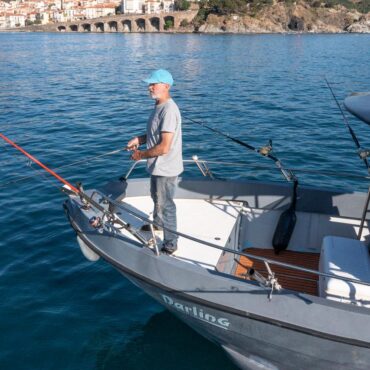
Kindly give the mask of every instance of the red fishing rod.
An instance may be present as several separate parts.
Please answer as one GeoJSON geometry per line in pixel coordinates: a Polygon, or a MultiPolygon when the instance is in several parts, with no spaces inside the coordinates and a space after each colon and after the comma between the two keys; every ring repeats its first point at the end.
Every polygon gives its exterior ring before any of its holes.
{"type": "Polygon", "coordinates": [[[107,214],[110,218],[110,221],[113,226],[116,223],[120,225],[124,228],[131,232],[141,243],[147,243],[147,241],[128,224],[117,218],[115,216],[110,210],[107,210],[98,203],[84,193],[81,185],[81,190],[75,187],[41,162],[18,145],[4,135],[0,133],[0,137],[19,151],[35,163],[41,167],[64,184],[68,186],[71,191],[80,196],[82,202],[86,207],[90,207],[90,204],[103,213],[103,219],[107,214]]]}
{"type": "Polygon", "coordinates": [[[75,192],[76,194],[80,194],[80,190],[79,190],[52,170],[42,163],[37,159],[22,148],[4,135],[0,133],[0,137],[5,141],[21,152],[23,154],[35,163],[37,164],[53,176],[63,183],[69,187],[71,191],[75,192]]]}

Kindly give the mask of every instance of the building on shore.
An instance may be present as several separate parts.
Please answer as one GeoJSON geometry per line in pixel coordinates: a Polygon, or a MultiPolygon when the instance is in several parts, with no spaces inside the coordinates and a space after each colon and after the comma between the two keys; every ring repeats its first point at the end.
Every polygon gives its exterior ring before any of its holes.
{"type": "Polygon", "coordinates": [[[6,28],[4,29],[11,28],[24,27],[26,24],[26,15],[22,14],[18,14],[8,13],[5,12],[0,14],[0,28],[6,28]]]}
{"type": "Polygon", "coordinates": [[[165,12],[171,12],[175,10],[175,0],[14,0],[6,1],[0,0],[0,28],[15,28],[35,24],[44,24],[65,22],[78,20],[91,19],[123,13],[128,14],[149,14],[165,12]]]}
{"type": "Polygon", "coordinates": [[[123,13],[128,14],[148,14],[164,12],[171,12],[175,10],[174,0],[122,0],[122,7],[123,13]]]}
{"type": "Polygon", "coordinates": [[[96,18],[104,16],[115,15],[117,9],[121,8],[121,0],[46,0],[42,1],[36,0],[12,0],[8,2],[0,0],[0,28],[12,28],[23,27],[27,25],[38,24],[45,24],[96,18]]]}

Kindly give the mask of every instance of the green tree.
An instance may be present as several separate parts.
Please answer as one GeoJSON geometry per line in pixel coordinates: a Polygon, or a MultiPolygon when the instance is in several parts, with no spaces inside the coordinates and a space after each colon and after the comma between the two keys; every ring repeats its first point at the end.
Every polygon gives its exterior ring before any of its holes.
{"type": "Polygon", "coordinates": [[[357,1],[351,0],[305,0],[313,7],[319,7],[322,3],[324,7],[328,8],[332,8],[338,5],[344,6],[345,7],[349,9],[355,9],[362,13],[366,13],[370,11],[370,0],[355,0],[357,1]]]}
{"type": "Polygon", "coordinates": [[[189,26],[189,21],[187,19],[183,19],[180,23],[180,27],[185,27],[189,26]]]}
{"type": "Polygon", "coordinates": [[[173,28],[174,25],[172,20],[166,20],[164,25],[164,29],[167,30],[173,28]]]}
{"type": "Polygon", "coordinates": [[[175,0],[174,4],[175,6],[175,10],[184,11],[188,10],[190,7],[190,2],[187,0],[175,0]]]}
{"type": "MultiPolygon", "coordinates": [[[[200,9],[198,14],[199,16],[198,18],[204,17],[204,15],[208,16],[210,13],[223,15],[238,14],[255,13],[264,7],[273,4],[273,0],[208,0],[204,0],[199,2],[200,9]]],[[[286,0],[284,1],[290,1],[286,0]]]]}

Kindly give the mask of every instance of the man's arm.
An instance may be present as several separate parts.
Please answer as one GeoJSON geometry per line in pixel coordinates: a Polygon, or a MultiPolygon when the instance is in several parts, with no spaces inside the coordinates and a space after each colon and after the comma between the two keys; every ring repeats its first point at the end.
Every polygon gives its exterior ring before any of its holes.
{"type": "Polygon", "coordinates": [[[140,136],[135,137],[129,141],[126,147],[127,150],[134,150],[141,145],[146,143],[146,136],[145,134],[140,136]]]}
{"type": "Polygon", "coordinates": [[[138,161],[136,160],[151,158],[160,156],[168,153],[171,147],[172,141],[174,136],[174,132],[162,132],[161,135],[161,140],[158,144],[151,148],[143,151],[137,150],[134,151],[131,157],[132,159],[138,161]]]}

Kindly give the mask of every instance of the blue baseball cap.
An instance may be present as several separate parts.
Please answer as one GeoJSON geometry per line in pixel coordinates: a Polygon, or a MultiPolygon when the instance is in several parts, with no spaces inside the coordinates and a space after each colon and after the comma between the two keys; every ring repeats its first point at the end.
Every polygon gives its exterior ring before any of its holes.
{"type": "Polygon", "coordinates": [[[158,69],[160,70],[156,70],[153,72],[152,73],[148,79],[142,80],[148,84],[161,83],[169,84],[171,86],[173,85],[174,81],[172,76],[171,73],[166,70],[162,69],[158,69]]]}

